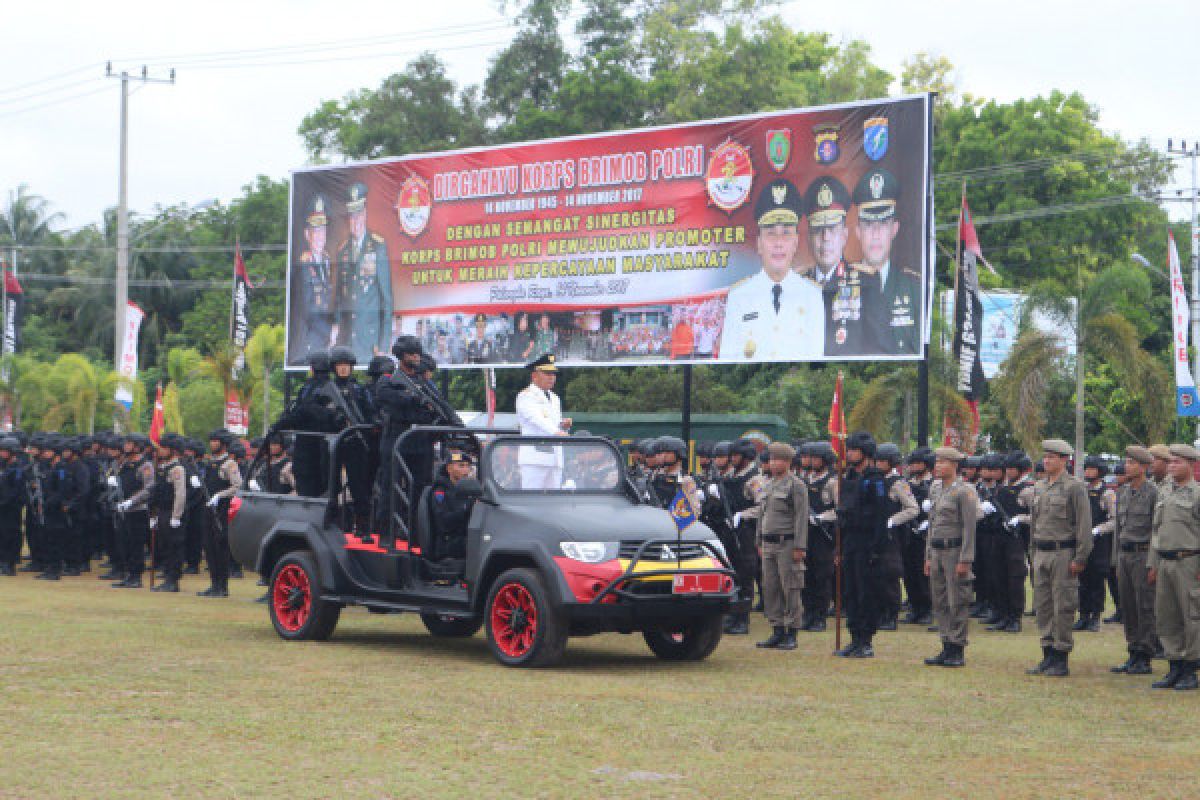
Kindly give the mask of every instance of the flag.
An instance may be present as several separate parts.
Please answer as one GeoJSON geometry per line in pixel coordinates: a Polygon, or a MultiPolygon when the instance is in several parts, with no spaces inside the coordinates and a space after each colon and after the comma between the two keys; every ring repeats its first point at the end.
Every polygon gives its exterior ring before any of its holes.
{"type": "Polygon", "coordinates": [[[682,486],[680,485],[672,502],[670,512],[680,533],[697,521],[697,516],[691,500],[682,486]]]}
{"type": "Polygon", "coordinates": [[[239,392],[236,388],[231,387],[226,397],[224,420],[224,427],[232,433],[241,436],[248,434],[248,427],[249,417],[247,409],[242,404],[239,392]]]}
{"type": "MultiPolygon", "coordinates": [[[[130,385],[136,378],[138,363],[138,337],[141,323],[144,317],[144,312],[133,301],[128,301],[125,313],[125,327],[122,339],[122,351],[118,371],[120,376],[130,385]]],[[[116,389],[115,396],[116,401],[122,404],[127,411],[131,410],[133,401],[132,392],[128,385],[121,385],[116,389]]]]}
{"type": "Polygon", "coordinates": [[[244,352],[248,336],[249,323],[248,312],[248,299],[249,281],[239,243],[235,242],[235,250],[231,320],[231,338],[235,353],[235,359],[231,377],[236,381],[240,372],[245,366],[244,352]]]}
{"type": "Polygon", "coordinates": [[[491,428],[494,424],[496,405],[496,377],[494,368],[489,367],[485,369],[485,403],[487,414],[487,426],[491,428]]]}
{"type": "Polygon", "coordinates": [[[977,262],[981,260],[985,264],[964,191],[962,201],[958,234],[961,247],[962,262],[958,267],[957,293],[955,299],[955,328],[953,351],[956,368],[956,391],[963,395],[971,411],[971,429],[968,437],[947,411],[944,421],[944,443],[969,451],[974,450],[972,444],[979,431],[978,403],[986,394],[986,380],[983,372],[980,347],[983,312],[979,286],[977,262]]]}
{"type": "Polygon", "coordinates": [[[1178,416],[1200,416],[1200,402],[1189,360],[1188,347],[1190,312],[1183,280],[1179,256],[1173,234],[1168,230],[1168,257],[1171,288],[1173,334],[1173,359],[1175,368],[1177,411],[1178,416]]]}
{"type": "Polygon", "coordinates": [[[840,462],[845,460],[845,443],[847,436],[843,399],[843,373],[839,371],[835,385],[827,427],[832,447],[840,462]]]}
{"type": "Polygon", "coordinates": [[[152,419],[149,432],[149,437],[153,443],[157,446],[165,427],[163,400],[163,392],[161,382],[156,386],[156,394],[154,403],[152,419]]]}
{"type": "Polygon", "coordinates": [[[4,271],[4,277],[6,301],[4,312],[4,329],[2,355],[13,355],[20,349],[23,308],[23,291],[17,279],[5,264],[4,271]]]}

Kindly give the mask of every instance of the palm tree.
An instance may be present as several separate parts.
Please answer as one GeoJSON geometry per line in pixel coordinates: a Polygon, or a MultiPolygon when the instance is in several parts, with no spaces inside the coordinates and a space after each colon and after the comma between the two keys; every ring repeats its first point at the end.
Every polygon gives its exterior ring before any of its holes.
{"type": "Polygon", "coordinates": [[[247,342],[245,350],[247,368],[244,375],[255,377],[255,383],[260,383],[263,397],[263,436],[267,433],[270,423],[270,381],[272,372],[282,363],[285,351],[285,331],[282,325],[263,324],[257,327],[247,342]]]}
{"type": "Polygon", "coordinates": [[[164,421],[167,430],[181,432],[185,430],[182,410],[180,406],[180,392],[187,380],[197,373],[204,359],[198,350],[190,348],[172,348],[167,352],[164,369],[167,380],[163,393],[164,421]]]}
{"type": "MultiPolygon", "coordinates": [[[[1053,372],[1062,368],[1065,352],[1055,337],[1035,330],[1031,324],[1035,314],[1041,313],[1063,329],[1069,331],[1075,345],[1075,450],[1084,454],[1084,415],[1086,367],[1091,358],[1107,364],[1129,389],[1139,394],[1142,434],[1150,441],[1164,436],[1174,419],[1166,368],[1141,347],[1140,334],[1121,309],[1144,305],[1150,299],[1149,279],[1141,272],[1112,265],[1084,283],[1081,273],[1077,292],[1071,295],[1056,283],[1044,281],[1032,287],[1022,308],[1021,335],[1002,368],[998,398],[1022,445],[1034,450],[1042,437],[1045,389],[1053,372]]],[[[1081,473],[1083,459],[1076,459],[1076,470],[1081,473]]],[[[1131,439],[1139,437],[1126,427],[1131,439]]]]}
{"type": "Polygon", "coordinates": [[[62,221],[65,217],[61,212],[49,213],[49,202],[40,196],[30,193],[28,184],[20,184],[15,191],[10,191],[8,205],[0,215],[0,242],[16,245],[27,245],[36,244],[44,240],[52,234],[51,226],[62,221]]]}

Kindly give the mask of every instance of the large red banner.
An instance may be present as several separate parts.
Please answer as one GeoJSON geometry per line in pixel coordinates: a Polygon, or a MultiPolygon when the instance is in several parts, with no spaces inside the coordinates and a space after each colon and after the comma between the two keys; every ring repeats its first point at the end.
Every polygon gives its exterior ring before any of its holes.
{"type": "Polygon", "coordinates": [[[302,368],[309,352],[340,344],[352,347],[362,364],[402,333],[415,335],[442,366],[519,365],[548,352],[566,366],[920,358],[928,339],[930,186],[930,97],[916,96],[638,130],[298,170],[292,180],[287,365],[302,368]]]}

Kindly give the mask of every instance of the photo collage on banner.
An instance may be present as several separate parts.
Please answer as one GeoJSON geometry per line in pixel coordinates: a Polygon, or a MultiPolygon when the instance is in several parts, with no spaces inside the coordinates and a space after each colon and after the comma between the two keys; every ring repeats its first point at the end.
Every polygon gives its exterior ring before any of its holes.
{"type": "Polygon", "coordinates": [[[918,96],[336,166],[296,170],[292,177],[287,366],[303,369],[309,352],[343,344],[353,349],[362,365],[402,333],[415,335],[443,367],[514,366],[550,352],[565,366],[786,361],[894,360],[921,358],[926,344],[929,291],[929,97],[918,96]]]}

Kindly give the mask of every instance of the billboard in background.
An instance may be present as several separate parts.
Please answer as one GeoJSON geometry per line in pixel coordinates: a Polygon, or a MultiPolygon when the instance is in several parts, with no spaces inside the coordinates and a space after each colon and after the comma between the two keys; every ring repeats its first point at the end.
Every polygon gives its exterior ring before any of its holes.
{"type": "Polygon", "coordinates": [[[363,364],[401,333],[416,335],[442,366],[513,366],[552,352],[563,366],[784,361],[895,360],[919,358],[927,341],[929,292],[930,98],[923,95],[645,129],[299,170],[292,174],[289,249],[287,366],[302,369],[309,351],[349,345],[363,364]]]}
{"type": "MultiPolygon", "coordinates": [[[[995,377],[1001,365],[1008,357],[1016,340],[1025,297],[1022,293],[1002,291],[981,291],[980,296],[982,307],[982,318],[980,342],[980,353],[984,375],[989,380],[995,377]]],[[[1035,312],[1033,322],[1037,329],[1054,336],[1067,356],[1073,358],[1075,353],[1074,335],[1071,330],[1042,313],[1035,312]]],[[[948,312],[953,309],[953,293],[948,290],[942,292],[941,298],[943,311],[948,312]]]]}

